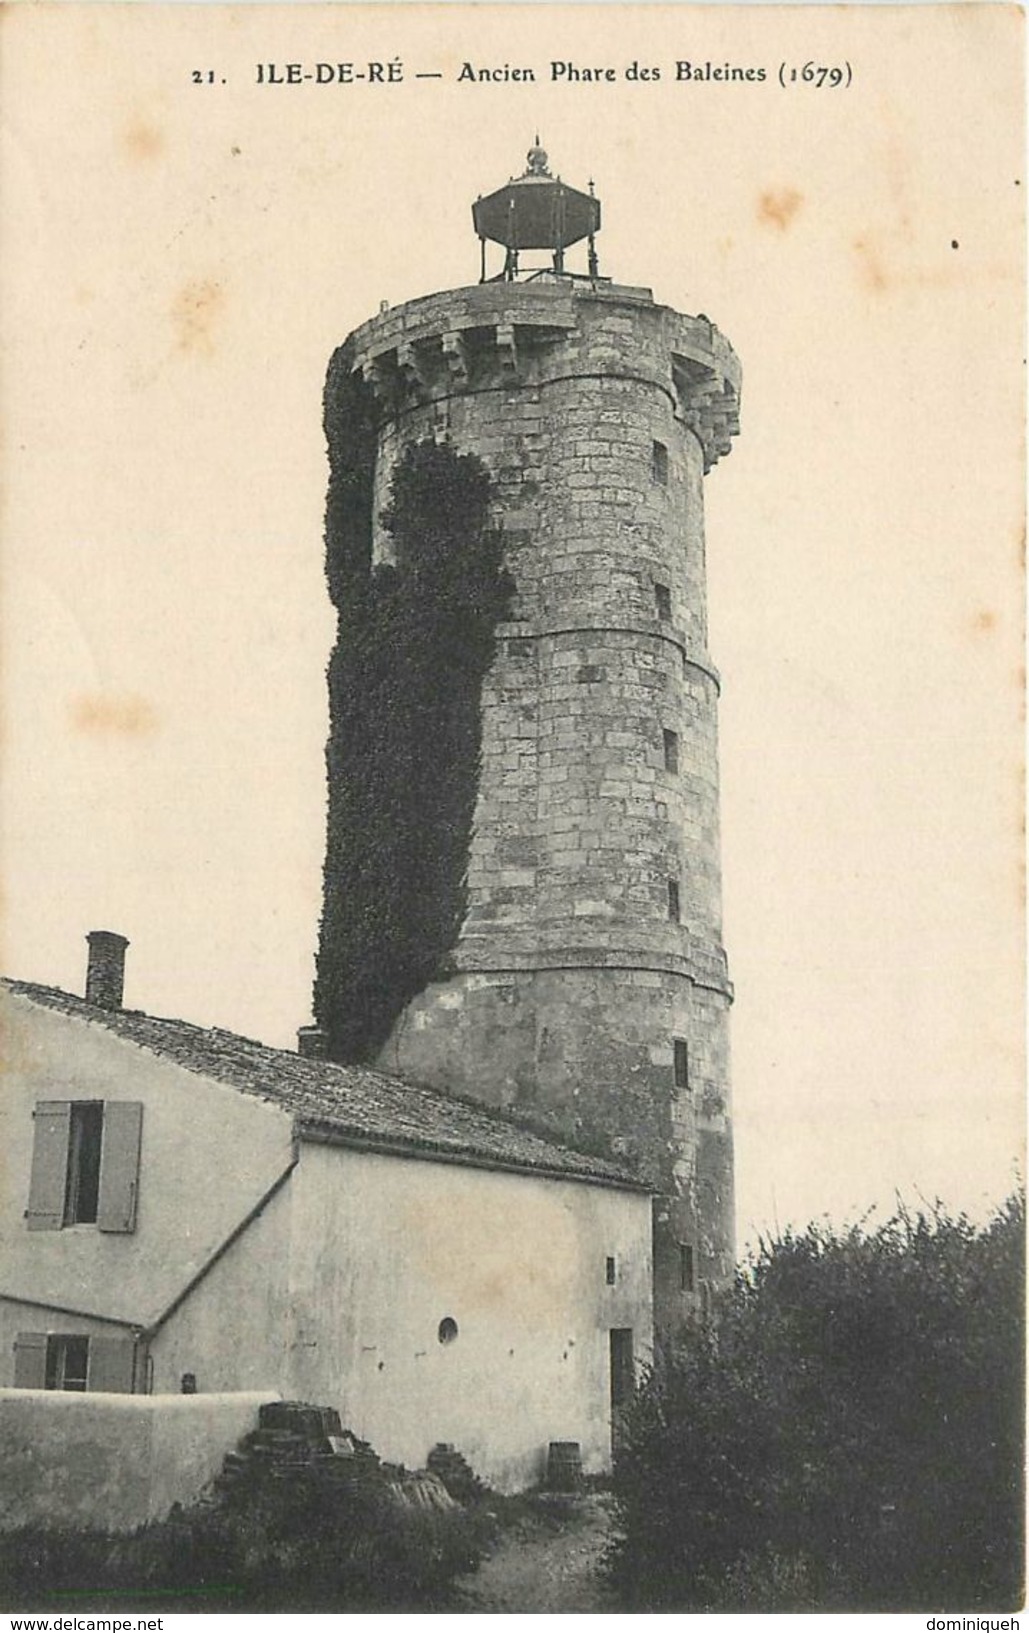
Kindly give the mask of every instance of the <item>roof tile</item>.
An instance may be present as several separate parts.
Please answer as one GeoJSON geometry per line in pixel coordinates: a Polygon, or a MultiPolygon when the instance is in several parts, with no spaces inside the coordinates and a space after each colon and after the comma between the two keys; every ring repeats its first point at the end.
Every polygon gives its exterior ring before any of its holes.
{"type": "Polygon", "coordinates": [[[641,1182],[611,1162],[555,1143],[491,1108],[366,1068],[309,1059],[226,1031],[129,1010],[106,1010],[54,988],[5,979],[2,984],[12,992],[86,1023],[103,1026],[122,1039],[193,1072],[271,1102],[292,1113],[299,1135],[409,1153],[429,1159],[526,1170],[642,1190],[641,1182]]]}

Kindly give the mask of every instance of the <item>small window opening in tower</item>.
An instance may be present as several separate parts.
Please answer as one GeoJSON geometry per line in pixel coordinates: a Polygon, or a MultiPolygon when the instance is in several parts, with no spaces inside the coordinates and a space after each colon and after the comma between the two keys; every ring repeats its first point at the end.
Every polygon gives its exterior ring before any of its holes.
{"type": "Polygon", "coordinates": [[[672,730],[664,729],[663,734],[664,766],[667,772],[677,773],[679,769],[679,738],[677,733],[672,730]]]}
{"type": "Polygon", "coordinates": [[[679,1245],[680,1273],[680,1290],[691,1293],[695,1291],[695,1281],[694,1250],[692,1244],[680,1244],[679,1245]]]}
{"type": "Polygon", "coordinates": [[[616,1260],[614,1256],[607,1256],[606,1261],[606,1285],[615,1285],[616,1281],[616,1260]]]}
{"type": "Polygon", "coordinates": [[[668,450],[665,444],[654,440],[652,447],[652,480],[659,485],[667,485],[668,479],[668,450]]]}
{"type": "Polygon", "coordinates": [[[455,1341],[458,1335],[458,1325],[452,1317],[444,1317],[439,1323],[437,1335],[440,1344],[446,1345],[455,1341]]]}
{"type": "Polygon", "coordinates": [[[683,1039],[674,1039],[673,1044],[673,1055],[674,1081],[675,1087],[685,1089],[690,1088],[689,1057],[688,1042],[683,1039]]]}
{"type": "Polygon", "coordinates": [[[671,620],[672,614],[670,587],[664,584],[655,583],[654,587],[657,616],[663,620],[671,620]]]}
{"type": "Polygon", "coordinates": [[[674,922],[680,922],[680,895],[679,880],[672,878],[667,881],[668,919],[674,922]]]}
{"type": "Polygon", "coordinates": [[[71,1108],[70,1139],[65,1202],[64,1221],[65,1225],[97,1223],[100,1165],[103,1125],[103,1103],[98,1102],[73,1102],[71,1108]]]}

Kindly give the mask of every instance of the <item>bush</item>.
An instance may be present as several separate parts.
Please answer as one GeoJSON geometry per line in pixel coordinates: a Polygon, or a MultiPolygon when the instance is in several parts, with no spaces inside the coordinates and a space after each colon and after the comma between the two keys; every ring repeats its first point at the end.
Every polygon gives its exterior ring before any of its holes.
{"type": "Polygon", "coordinates": [[[616,1460],[615,1491],[623,1534],[611,1563],[628,1600],[648,1609],[799,1610],[1001,1609],[1017,1607],[1021,1595],[1024,1276],[1024,1202],[1013,1198],[983,1230],[938,1210],[929,1217],[901,1214],[872,1232],[857,1226],[838,1234],[820,1224],[764,1245],[716,1308],[713,1319],[652,1370],[627,1417],[625,1443],[616,1460]]]}
{"type": "Polygon", "coordinates": [[[15,1609],[66,1609],[87,1606],[221,1610],[309,1611],[430,1609],[443,1602],[455,1576],[476,1566],[492,1536],[493,1520],[484,1508],[432,1507],[402,1501],[403,1484],[380,1469],[353,1483],[319,1479],[304,1471],[285,1477],[270,1470],[253,1469],[229,1494],[178,1512],[129,1536],[25,1528],[0,1537],[0,1574],[7,1604],[15,1609]]]}

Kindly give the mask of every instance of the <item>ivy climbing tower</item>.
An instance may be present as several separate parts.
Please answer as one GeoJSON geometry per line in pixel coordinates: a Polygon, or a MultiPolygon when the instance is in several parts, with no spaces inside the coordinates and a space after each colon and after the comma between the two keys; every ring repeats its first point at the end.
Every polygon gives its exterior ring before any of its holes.
{"type": "Polygon", "coordinates": [[[717,707],[720,681],[707,648],[703,481],[738,429],[740,366],[730,345],[706,317],[684,316],[598,271],[599,200],[554,176],[537,142],[524,173],[473,206],[481,253],[481,282],[383,311],[348,337],[330,364],[325,409],[331,468],[328,525],[330,583],[340,612],[329,751],[330,819],[315,1015],[330,1052],[522,1114],[614,1155],[654,1189],[655,1321],[669,1335],[731,1271],[734,1257],[728,1023],[732,992],[721,937],[717,707]],[[586,248],[582,271],[569,270],[575,245],[586,248]]]}

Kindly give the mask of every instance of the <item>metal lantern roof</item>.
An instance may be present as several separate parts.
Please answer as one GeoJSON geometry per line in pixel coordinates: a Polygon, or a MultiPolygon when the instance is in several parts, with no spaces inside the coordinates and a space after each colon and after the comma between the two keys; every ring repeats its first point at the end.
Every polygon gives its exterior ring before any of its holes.
{"type": "Polygon", "coordinates": [[[539,146],[538,141],[528,154],[528,168],[525,173],[473,205],[473,224],[480,239],[496,242],[510,250],[533,249],[561,250],[597,233],[600,226],[600,202],[594,196],[571,187],[549,172],[547,153],[539,146]]]}

